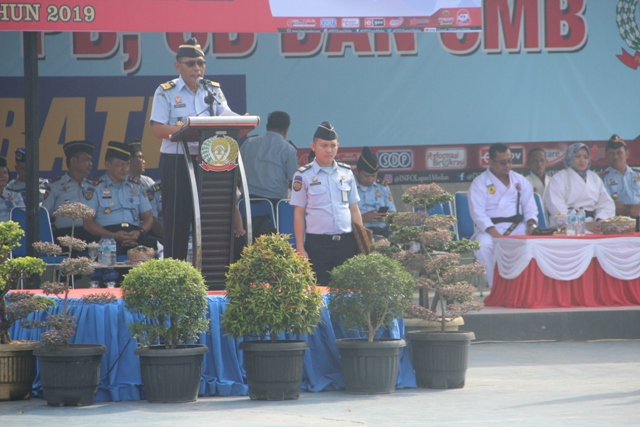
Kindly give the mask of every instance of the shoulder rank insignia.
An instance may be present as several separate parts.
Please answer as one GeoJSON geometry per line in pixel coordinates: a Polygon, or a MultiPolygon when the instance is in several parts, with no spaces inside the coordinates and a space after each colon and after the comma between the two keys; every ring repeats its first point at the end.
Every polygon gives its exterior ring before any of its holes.
{"type": "Polygon", "coordinates": [[[309,163],[305,165],[298,168],[297,171],[300,172],[304,172],[310,168],[311,168],[312,163],[309,163]]]}
{"type": "Polygon", "coordinates": [[[340,162],[337,162],[337,164],[339,167],[346,168],[350,170],[351,170],[351,166],[348,164],[340,162]]]}
{"type": "Polygon", "coordinates": [[[56,177],[55,177],[49,180],[49,183],[52,183],[60,180],[61,178],[62,180],[62,176],[58,176],[56,177]]]}
{"type": "Polygon", "coordinates": [[[152,185],[151,188],[154,192],[160,191],[161,189],[161,183],[156,183],[152,185]]]}
{"type": "Polygon", "coordinates": [[[160,87],[164,90],[168,90],[176,86],[175,82],[171,81],[168,81],[168,82],[161,84],[160,87]]]}
{"type": "Polygon", "coordinates": [[[86,180],[90,185],[95,186],[96,186],[103,182],[104,181],[100,178],[95,179],[93,178],[86,178],[86,180]]]}
{"type": "Polygon", "coordinates": [[[220,86],[220,84],[219,83],[214,81],[210,81],[208,84],[208,85],[219,88],[220,86]]]}
{"type": "Polygon", "coordinates": [[[128,181],[135,184],[141,185],[141,181],[138,177],[134,177],[129,175],[128,177],[128,181]]]}

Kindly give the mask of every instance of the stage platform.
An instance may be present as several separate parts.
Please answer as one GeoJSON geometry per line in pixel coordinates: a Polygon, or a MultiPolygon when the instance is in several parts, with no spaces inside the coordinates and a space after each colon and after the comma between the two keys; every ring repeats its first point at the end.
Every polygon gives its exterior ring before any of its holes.
{"type": "MultiPolygon", "coordinates": [[[[474,331],[477,341],[581,341],[623,339],[640,339],[640,306],[624,306],[620,307],[583,307],[532,309],[526,308],[485,307],[481,311],[464,315],[465,325],[460,327],[461,330],[474,331]]],[[[483,297],[477,296],[480,302],[488,296],[489,292],[485,291],[483,297]]]]}

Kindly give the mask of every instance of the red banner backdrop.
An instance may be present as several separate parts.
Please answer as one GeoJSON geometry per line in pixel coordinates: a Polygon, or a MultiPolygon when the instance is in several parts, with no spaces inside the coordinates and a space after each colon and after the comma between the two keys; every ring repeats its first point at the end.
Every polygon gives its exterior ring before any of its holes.
{"type": "Polygon", "coordinates": [[[421,16],[386,15],[358,16],[348,13],[349,5],[338,2],[322,4],[320,0],[306,4],[278,2],[279,16],[272,15],[271,3],[275,0],[175,0],[169,1],[147,0],[71,0],[49,0],[45,1],[24,1],[0,2],[0,31],[63,31],[168,32],[310,32],[421,31],[451,31],[464,32],[481,30],[482,14],[480,6],[435,9],[436,0],[424,0],[426,4],[417,9],[405,4],[403,0],[386,1],[386,7],[362,0],[363,11],[381,11],[385,13],[432,10],[433,14],[421,16]],[[286,13],[289,7],[292,13],[286,13]]]}

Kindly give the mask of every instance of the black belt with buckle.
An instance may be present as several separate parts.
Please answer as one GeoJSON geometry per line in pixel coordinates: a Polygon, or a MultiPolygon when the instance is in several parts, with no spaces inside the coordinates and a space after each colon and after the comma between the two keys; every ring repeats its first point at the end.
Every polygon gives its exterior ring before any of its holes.
{"type": "Polygon", "coordinates": [[[331,235],[319,234],[307,234],[307,236],[312,236],[310,237],[326,240],[339,241],[344,237],[345,237],[352,234],[350,233],[346,233],[342,234],[331,235]]]}

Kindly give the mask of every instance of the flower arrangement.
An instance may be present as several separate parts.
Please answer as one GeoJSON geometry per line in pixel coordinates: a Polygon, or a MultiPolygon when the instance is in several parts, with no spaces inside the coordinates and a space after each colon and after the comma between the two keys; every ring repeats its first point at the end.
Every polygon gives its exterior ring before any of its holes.
{"type": "MultiPolygon", "coordinates": [[[[61,273],[66,276],[65,282],[46,282],[41,285],[45,295],[58,295],[63,294],[63,311],[58,314],[49,314],[44,321],[39,320],[23,321],[23,326],[29,328],[45,328],[49,329],[41,334],[41,341],[48,346],[67,346],[70,338],[76,333],[76,318],[69,313],[70,308],[69,299],[70,282],[73,275],[85,275],[93,273],[94,268],[90,259],[86,257],[72,258],[73,252],[85,250],[88,245],[85,241],[73,237],[74,227],[72,226],[72,235],[57,238],[61,245],[68,248],[67,253],[58,245],[47,242],[37,242],[32,245],[35,249],[49,256],[68,255],[61,263],[60,268],[61,273]]],[[[71,203],[65,202],[52,214],[76,220],[92,217],[96,214],[94,210],[79,202],[71,203]]],[[[85,297],[82,301],[86,303],[98,303],[111,302],[111,298],[101,295],[97,298],[85,297]]]]}
{"type": "Polygon", "coordinates": [[[441,324],[441,332],[445,331],[446,323],[468,312],[480,310],[484,305],[474,300],[475,287],[468,283],[471,278],[484,272],[484,267],[478,263],[460,265],[460,254],[479,248],[479,243],[465,239],[453,240],[452,228],[455,222],[455,217],[448,215],[428,215],[428,210],[439,204],[451,201],[454,197],[435,184],[410,187],[402,196],[403,201],[412,205],[416,211],[389,214],[386,219],[392,232],[389,240],[391,244],[387,246],[377,244],[373,246],[374,250],[399,261],[416,278],[415,285],[419,293],[419,304],[411,303],[407,310],[407,317],[436,321],[441,324]],[[433,300],[429,301],[429,291],[433,292],[433,300]],[[411,242],[419,242],[418,249],[411,242]]]}
{"type": "Polygon", "coordinates": [[[9,330],[16,321],[24,319],[31,313],[45,309],[53,304],[52,299],[19,292],[8,293],[12,286],[16,287],[19,282],[34,274],[40,274],[46,269],[46,264],[40,259],[32,257],[10,258],[11,251],[20,245],[19,241],[25,233],[16,222],[12,221],[0,222],[0,258],[1,262],[0,267],[0,344],[8,344],[12,342],[9,330]]]}

